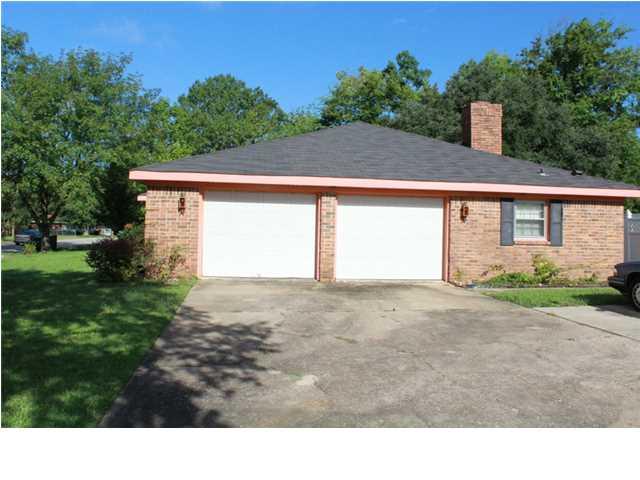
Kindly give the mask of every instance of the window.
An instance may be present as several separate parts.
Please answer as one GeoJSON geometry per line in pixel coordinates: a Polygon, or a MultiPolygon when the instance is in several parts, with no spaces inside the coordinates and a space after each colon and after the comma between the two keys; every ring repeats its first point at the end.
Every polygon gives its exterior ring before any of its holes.
{"type": "Polygon", "coordinates": [[[545,203],[542,201],[515,201],[515,239],[546,239],[545,228],[545,203]]]}

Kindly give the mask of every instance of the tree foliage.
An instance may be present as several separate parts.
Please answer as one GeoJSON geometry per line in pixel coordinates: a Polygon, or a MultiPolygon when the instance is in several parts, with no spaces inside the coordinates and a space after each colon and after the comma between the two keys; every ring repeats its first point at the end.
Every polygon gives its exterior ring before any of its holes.
{"type": "Polygon", "coordinates": [[[285,114],[274,100],[267,95],[259,88],[250,88],[243,82],[230,75],[220,75],[194,82],[185,95],[180,96],[174,110],[176,134],[180,142],[193,154],[200,154],[255,142],[263,138],[270,132],[276,129],[285,118],[285,114]]]}
{"type": "Polygon", "coordinates": [[[388,124],[403,105],[418,100],[422,92],[430,89],[429,80],[431,73],[428,69],[421,69],[417,60],[408,51],[402,51],[396,57],[395,62],[390,61],[383,70],[370,70],[363,67],[359,68],[357,75],[351,75],[345,72],[337,72],[338,83],[325,99],[321,115],[323,125],[337,125],[355,121],[361,121],[380,124],[388,124]]]}
{"type": "Polygon", "coordinates": [[[522,51],[520,63],[529,74],[543,78],[548,91],[555,103],[561,105],[570,112],[570,120],[564,130],[563,155],[563,166],[574,166],[591,174],[638,184],[640,180],[640,141],[636,130],[640,125],[640,48],[633,46],[621,46],[630,30],[625,27],[614,27],[611,22],[604,20],[594,22],[585,19],[570,24],[567,28],[543,38],[536,38],[529,48],[522,51]]]}
{"type": "Polygon", "coordinates": [[[640,50],[636,47],[621,47],[620,43],[625,40],[630,29],[623,27],[614,27],[610,21],[602,20],[593,23],[586,19],[572,23],[564,30],[552,34],[546,38],[537,37],[528,49],[523,50],[521,54],[521,63],[527,70],[537,73],[547,81],[549,91],[557,102],[571,105],[574,115],[583,125],[603,120],[617,121],[625,117],[635,122],[636,127],[640,126],[640,50]]]}
{"type": "MultiPolygon", "coordinates": [[[[30,215],[20,200],[16,185],[10,178],[3,176],[2,183],[2,234],[12,234],[16,225],[27,224],[30,220],[30,215]]],[[[12,74],[18,66],[17,58],[25,54],[25,50],[28,39],[27,34],[8,28],[2,28],[2,68],[1,66],[2,77],[1,81],[2,91],[6,92],[12,74]]],[[[3,108],[5,108],[5,98],[3,98],[3,108]]]]}
{"type": "Polygon", "coordinates": [[[473,101],[486,101],[503,104],[503,154],[536,161],[559,164],[563,158],[561,145],[564,126],[570,122],[566,109],[554,102],[547,91],[543,80],[539,77],[525,73],[517,63],[506,56],[491,52],[479,62],[470,61],[462,65],[456,73],[450,78],[442,95],[423,96],[419,102],[401,109],[394,124],[398,128],[437,137],[450,142],[461,143],[462,139],[461,118],[464,107],[473,101]]]}
{"type": "Polygon", "coordinates": [[[135,205],[135,189],[127,180],[128,168],[150,162],[154,154],[144,144],[150,111],[158,94],[142,90],[140,79],[125,72],[131,58],[124,56],[106,56],[92,50],[77,50],[64,53],[58,58],[38,55],[25,49],[25,37],[4,29],[3,48],[14,45],[11,54],[3,58],[2,131],[2,181],[12,186],[16,197],[45,235],[49,234],[50,224],[60,216],[78,225],[94,225],[103,220],[115,227],[131,218],[135,205]]]}
{"type": "Polygon", "coordinates": [[[265,140],[272,140],[316,131],[323,128],[319,116],[313,111],[306,109],[300,109],[286,115],[275,129],[267,133],[265,140]]]}

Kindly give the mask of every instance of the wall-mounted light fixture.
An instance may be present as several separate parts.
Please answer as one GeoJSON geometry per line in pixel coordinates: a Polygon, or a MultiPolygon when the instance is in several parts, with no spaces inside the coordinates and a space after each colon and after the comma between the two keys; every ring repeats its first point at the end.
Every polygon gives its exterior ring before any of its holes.
{"type": "Polygon", "coordinates": [[[466,202],[463,202],[460,208],[460,218],[462,222],[465,222],[469,214],[469,208],[466,202]]]}
{"type": "Polygon", "coordinates": [[[184,213],[186,209],[186,200],[184,196],[185,195],[181,195],[178,202],[178,210],[181,215],[184,214],[184,213]]]}

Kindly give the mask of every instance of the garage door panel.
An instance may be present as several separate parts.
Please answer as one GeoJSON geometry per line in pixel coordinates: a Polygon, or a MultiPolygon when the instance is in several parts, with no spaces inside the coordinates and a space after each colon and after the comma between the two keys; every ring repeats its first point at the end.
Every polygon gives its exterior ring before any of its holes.
{"type": "Polygon", "coordinates": [[[336,277],[343,279],[440,279],[442,275],[442,232],[443,216],[442,199],[403,197],[340,196],[338,201],[336,254],[336,277]]]}
{"type": "Polygon", "coordinates": [[[205,196],[203,243],[203,276],[265,277],[285,277],[313,278],[315,263],[315,196],[309,195],[261,193],[255,192],[207,192],[205,196]]]}

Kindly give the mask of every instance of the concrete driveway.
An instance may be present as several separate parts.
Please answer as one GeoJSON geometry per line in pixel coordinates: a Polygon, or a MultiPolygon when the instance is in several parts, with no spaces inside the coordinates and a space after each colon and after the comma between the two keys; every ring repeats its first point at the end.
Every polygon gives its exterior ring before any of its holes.
{"type": "Polygon", "coordinates": [[[103,420],[102,426],[390,427],[411,426],[517,426],[540,427],[640,426],[640,341],[533,310],[526,309],[443,284],[357,283],[322,284],[298,281],[239,281],[203,280],[191,291],[181,310],[103,420]]]}
{"type": "Polygon", "coordinates": [[[553,307],[537,308],[537,310],[577,323],[617,334],[640,342],[640,313],[634,310],[633,306],[629,305],[582,306],[566,307],[553,307]]]}

